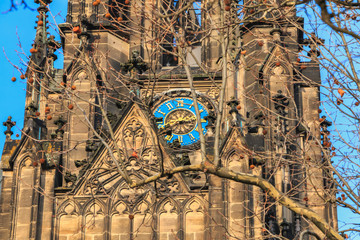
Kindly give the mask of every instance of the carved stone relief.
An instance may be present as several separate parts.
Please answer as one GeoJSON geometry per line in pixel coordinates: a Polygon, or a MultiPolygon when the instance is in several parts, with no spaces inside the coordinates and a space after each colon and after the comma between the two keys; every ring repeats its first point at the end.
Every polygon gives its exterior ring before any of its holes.
{"type": "MultiPolygon", "coordinates": [[[[153,140],[142,122],[131,117],[124,125],[118,138],[119,152],[113,152],[115,159],[105,152],[100,160],[93,164],[88,166],[87,173],[83,175],[86,179],[80,192],[82,198],[87,195],[91,199],[95,198],[107,200],[107,211],[101,205],[96,203],[83,205],[81,212],[70,205],[63,208],[59,221],[60,235],[69,238],[70,234],[76,236],[79,229],[83,237],[89,235],[101,237],[107,228],[111,238],[119,239],[128,237],[146,239],[152,239],[159,230],[163,232],[159,239],[166,239],[177,234],[184,236],[185,232],[179,230],[185,227],[186,222],[195,221],[203,222],[203,213],[204,207],[195,201],[185,201],[182,195],[183,205],[171,199],[162,204],[156,201],[159,197],[168,196],[175,199],[178,193],[183,192],[176,176],[159,179],[156,183],[137,188],[130,188],[118,172],[114,161],[122,160],[131,179],[139,181],[159,172],[160,159],[161,155],[158,148],[153,145],[153,140]],[[79,222],[79,227],[72,226],[68,232],[64,227],[74,221],[79,222]],[[104,222],[108,211],[110,218],[110,224],[106,226],[104,222]],[[183,220],[180,222],[180,214],[183,220]],[[156,215],[158,220],[154,221],[156,215]],[[180,209],[184,209],[183,213],[180,209]]],[[[188,229],[191,236],[203,240],[203,229],[197,228],[188,229]]]]}
{"type": "Polygon", "coordinates": [[[139,151],[144,145],[144,141],[146,138],[145,131],[143,127],[143,124],[138,120],[134,118],[127,122],[124,128],[122,133],[123,137],[119,139],[118,145],[123,146],[123,149],[129,152],[129,154],[133,151],[139,151]]]}
{"type": "Polygon", "coordinates": [[[212,99],[218,101],[219,93],[219,91],[220,93],[219,88],[215,87],[211,87],[206,94],[212,99]]]}
{"type": "Polygon", "coordinates": [[[136,188],[129,188],[125,182],[118,188],[117,193],[118,198],[125,202],[129,204],[134,204],[140,200],[140,199],[144,199],[146,196],[151,190],[149,187],[145,188],[146,187],[136,188]]]}
{"type": "Polygon", "coordinates": [[[151,139],[146,139],[147,135],[143,124],[137,119],[132,118],[126,122],[119,138],[118,145],[121,151],[117,152],[113,151],[114,158],[112,158],[110,153],[106,154],[99,166],[93,166],[94,175],[93,173],[86,181],[84,193],[87,194],[108,194],[113,190],[113,186],[120,183],[119,182],[121,178],[114,161],[122,161],[130,177],[134,180],[142,180],[159,171],[159,154],[157,149],[153,146],[152,147],[151,139]]]}
{"type": "Polygon", "coordinates": [[[159,181],[158,180],[159,185],[157,191],[158,189],[158,193],[163,195],[168,194],[176,193],[180,192],[180,188],[179,184],[176,179],[177,178],[172,177],[171,179],[167,179],[159,181]]]}

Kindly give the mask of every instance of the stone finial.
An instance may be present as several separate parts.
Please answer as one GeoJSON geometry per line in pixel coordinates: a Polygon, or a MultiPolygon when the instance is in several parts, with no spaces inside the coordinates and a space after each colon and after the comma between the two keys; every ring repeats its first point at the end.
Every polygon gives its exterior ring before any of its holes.
{"type": "Polygon", "coordinates": [[[55,123],[53,124],[57,125],[58,128],[55,131],[56,134],[59,139],[62,139],[63,137],[64,131],[64,127],[67,121],[62,117],[64,116],[59,116],[59,118],[53,122],[55,123]]]}
{"type": "Polygon", "coordinates": [[[87,140],[86,143],[85,151],[88,152],[94,152],[97,148],[95,142],[91,140],[87,140]]]}
{"type": "Polygon", "coordinates": [[[28,112],[29,116],[36,117],[36,113],[38,109],[37,104],[33,101],[24,109],[28,112]]]}
{"type": "Polygon", "coordinates": [[[5,131],[4,132],[6,136],[6,138],[11,138],[11,135],[13,135],[13,132],[11,130],[12,127],[16,125],[16,122],[12,121],[11,122],[12,118],[10,115],[7,120],[8,121],[3,122],[3,125],[7,127],[7,130],[5,131]]]}
{"type": "Polygon", "coordinates": [[[53,58],[55,61],[57,58],[57,56],[53,53],[60,48],[61,48],[61,43],[55,40],[55,36],[51,35],[47,40],[48,47],[49,53],[49,57],[53,58]]]}
{"type": "Polygon", "coordinates": [[[72,173],[67,171],[66,173],[65,171],[65,174],[64,179],[67,184],[69,187],[73,187],[76,181],[77,181],[77,177],[76,174],[72,174],[72,173]]]}
{"type": "Polygon", "coordinates": [[[280,28],[275,28],[271,30],[270,33],[272,36],[274,41],[276,42],[280,42],[281,40],[281,36],[282,32],[280,28]]]}
{"type": "Polygon", "coordinates": [[[239,113],[237,107],[238,106],[240,102],[233,97],[231,97],[230,101],[227,102],[227,104],[231,109],[230,108],[229,113],[232,117],[232,118],[231,122],[232,126],[237,126],[239,122],[238,120],[239,118],[239,113]]]}
{"type": "Polygon", "coordinates": [[[215,111],[209,111],[209,115],[204,117],[204,119],[208,121],[208,125],[206,127],[207,131],[208,129],[208,134],[209,136],[213,136],[213,135],[215,131],[215,126],[216,116],[214,112],[215,111]]]}
{"type": "Polygon", "coordinates": [[[132,52],[132,56],[131,59],[129,59],[128,63],[125,63],[121,64],[121,70],[125,72],[130,72],[134,70],[137,70],[138,73],[141,74],[147,70],[148,68],[147,64],[141,59],[139,52],[135,50],[135,51],[132,52]]]}
{"type": "Polygon", "coordinates": [[[319,38],[314,34],[316,33],[311,33],[311,37],[310,35],[309,39],[304,39],[303,42],[304,45],[308,45],[309,46],[311,50],[309,51],[308,56],[312,58],[312,59],[316,59],[319,55],[320,56],[319,46],[322,46],[324,43],[325,42],[324,39],[319,38]]]}

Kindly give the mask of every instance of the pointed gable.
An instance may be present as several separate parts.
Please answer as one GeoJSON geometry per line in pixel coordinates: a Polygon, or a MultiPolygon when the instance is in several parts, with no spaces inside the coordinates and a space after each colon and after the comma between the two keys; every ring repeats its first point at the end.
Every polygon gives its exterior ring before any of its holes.
{"type": "MultiPolygon", "coordinates": [[[[159,172],[161,161],[163,158],[165,168],[174,166],[170,158],[162,149],[161,143],[159,143],[148,113],[137,104],[135,103],[129,105],[117,123],[114,127],[115,142],[119,146],[120,152],[116,152],[114,145],[114,141],[108,141],[110,149],[105,146],[101,146],[90,162],[85,167],[82,171],[83,173],[79,178],[73,189],[72,193],[76,195],[111,195],[116,191],[120,198],[134,201],[138,196],[145,195],[149,190],[150,184],[139,189],[130,189],[119,173],[108,151],[110,151],[123,162],[128,173],[131,179],[136,181],[144,179],[159,172]]],[[[157,183],[158,190],[169,193],[174,192],[178,192],[185,188],[185,186],[180,176],[175,176],[170,179],[160,179],[157,183]]]]}
{"type": "Polygon", "coordinates": [[[247,152],[248,150],[248,148],[245,141],[245,138],[240,128],[233,127],[228,133],[225,139],[226,139],[221,148],[221,156],[223,159],[227,156],[229,152],[235,151],[240,153],[241,152],[247,152]]]}
{"type": "Polygon", "coordinates": [[[37,159],[36,154],[43,149],[40,144],[37,144],[37,141],[39,134],[40,129],[44,126],[42,121],[38,119],[34,119],[30,118],[27,122],[22,136],[20,140],[16,140],[8,139],[6,140],[3,152],[1,159],[1,168],[5,170],[12,170],[15,165],[20,161],[23,160],[23,154],[28,156],[30,155],[34,162],[37,159]]]}
{"type": "Polygon", "coordinates": [[[288,92],[287,87],[293,80],[293,68],[290,62],[290,56],[285,52],[283,50],[280,46],[274,46],[269,53],[265,59],[260,69],[261,80],[269,82],[270,88],[272,95],[277,93],[276,92],[280,90],[285,93],[288,92]]]}

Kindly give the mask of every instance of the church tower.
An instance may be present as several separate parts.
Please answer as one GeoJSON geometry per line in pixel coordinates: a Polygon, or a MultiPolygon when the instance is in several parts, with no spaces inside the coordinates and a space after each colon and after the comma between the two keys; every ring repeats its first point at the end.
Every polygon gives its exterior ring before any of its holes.
{"type": "Polygon", "coordinates": [[[54,239],[58,240],[85,239],[162,239],[278,239],[282,236],[291,239],[296,239],[305,232],[324,236],[311,221],[281,205],[260,188],[254,185],[232,181],[209,173],[207,168],[212,167],[255,176],[266,180],[283,194],[319,215],[333,228],[337,228],[336,206],[330,201],[335,195],[334,188],[327,179],[331,172],[327,171],[330,144],[327,138],[328,128],[332,124],[319,116],[319,87],[321,82],[316,47],[322,41],[313,35],[305,36],[303,30],[303,19],[296,16],[295,6],[283,6],[274,1],[264,5],[261,1],[167,0],[78,0],[68,1],[66,22],[59,25],[61,43],[47,33],[49,0],[36,1],[39,5],[35,40],[31,53],[31,59],[26,73],[27,83],[25,122],[20,141],[11,139],[11,127],[15,124],[10,118],[3,124],[7,126],[5,147],[1,158],[2,178],[0,201],[0,239],[54,239]],[[54,69],[53,64],[61,47],[64,54],[64,69],[54,69]],[[299,53],[310,47],[308,59],[301,58],[299,53]],[[180,171],[184,169],[191,170],[191,166],[203,166],[200,171],[180,171]],[[132,183],[149,182],[133,189],[132,183]]]}

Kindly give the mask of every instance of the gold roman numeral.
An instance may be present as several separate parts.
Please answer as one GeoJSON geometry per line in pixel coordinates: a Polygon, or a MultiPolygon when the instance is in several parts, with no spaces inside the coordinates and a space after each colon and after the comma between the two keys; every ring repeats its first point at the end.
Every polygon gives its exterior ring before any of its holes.
{"type": "Polygon", "coordinates": [[[180,136],[179,134],[178,139],[181,144],[183,141],[183,136],[180,136]]]}
{"type": "Polygon", "coordinates": [[[174,108],[171,103],[166,103],[166,105],[168,108],[168,110],[170,110],[174,108]]]}
{"type": "Polygon", "coordinates": [[[182,100],[178,100],[177,103],[177,107],[183,107],[184,105],[184,101],[182,100]]]}
{"type": "Polygon", "coordinates": [[[195,140],[195,138],[190,132],[189,136],[191,140],[191,141],[195,140]]]}
{"type": "Polygon", "coordinates": [[[165,115],[166,114],[159,109],[158,112],[159,113],[163,115],[164,117],[165,115]]]}
{"type": "Polygon", "coordinates": [[[173,135],[168,135],[164,138],[168,141],[172,141],[171,140],[173,137],[173,135]]]}

